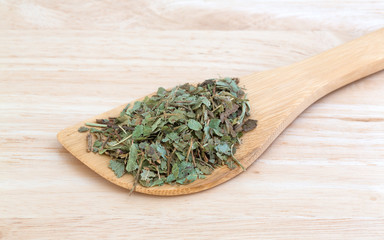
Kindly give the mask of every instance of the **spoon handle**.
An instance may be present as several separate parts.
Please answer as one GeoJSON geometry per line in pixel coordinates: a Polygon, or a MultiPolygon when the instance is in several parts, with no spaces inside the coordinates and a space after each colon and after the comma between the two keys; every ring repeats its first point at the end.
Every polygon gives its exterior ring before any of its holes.
{"type": "Polygon", "coordinates": [[[289,74],[293,74],[293,76],[302,86],[306,86],[316,91],[318,96],[322,96],[339,88],[369,75],[384,69],[384,28],[381,29],[334,48],[295,64],[281,68],[282,72],[289,74]]]}

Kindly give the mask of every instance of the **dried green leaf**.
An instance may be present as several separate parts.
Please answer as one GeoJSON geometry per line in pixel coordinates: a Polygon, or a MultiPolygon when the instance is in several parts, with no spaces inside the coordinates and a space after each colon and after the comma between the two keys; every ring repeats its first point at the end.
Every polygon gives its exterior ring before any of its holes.
{"type": "Polygon", "coordinates": [[[198,177],[197,174],[191,174],[187,176],[186,179],[187,179],[189,183],[194,182],[197,178],[198,177]]]}
{"type": "Polygon", "coordinates": [[[221,137],[225,135],[218,129],[213,129],[213,132],[217,135],[221,137]]]}
{"type": "Polygon", "coordinates": [[[90,128],[90,133],[101,133],[102,131],[102,130],[94,128],[90,128]]]}
{"type": "Polygon", "coordinates": [[[151,126],[144,126],[143,129],[143,135],[144,137],[148,136],[153,132],[151,126]]]}
{"type": "Polygon", "coordinates": [[[189,162],[184,161],[180,163],[179,168],[179,172],[178,179],[183,179],[189,175],[194,173],[194,167],[192,163],[190,162],[189,162]]]}
{"type": "Polygon", "coordinates": [[[228,168],[233,169],[237,167],[237,166],[234,161],[230,160],[232,159],[227,159],[226,162],[226,166],[227,164],[228,168]]]}
{"type": "Polygon", "coordinates": [[[216,150],[221,153],[226,155],[230,155],[231,153],[231,149],[229,145],[225,142],[223,143],[221,143],[215,147],[216,150]]]}
{"type": "Polygon", "coordinates": [[[158,118],[152,126],[151,128],[152,132],[155,131],[159,124],[161,123],[162,119],[160,118],[158,118]]]}
{"type": "Polygon", "coordinates": [[[211,105],[211,102],[205,97],[201,97],[200,99],[202,103],[208,107],[212,106],[211,105]]]}
{"type": "Polygon", "coordinates": [[[159,87],[157,92],[157,96],[158,95],[162,97],[165,96],[166,92],[166,91],[163,87],[159,87]]]}
{"type": "Polygon", "coordinates": [[[167,177],[166,182],[169,183],[174,182],[176,179],[174,175],[172,174],[171,174],[167,177]]]}
{"type": "Polygon", "coordinates": [[[164,179],[161,178],[156,180],[151,184],[151,187],[156,186],[160,186],[164,184],[164,179]]]}
{"type": "Polygon", "coordinates": [[[193,119],[189,119],[191,120],[188,120],[188,127],[193,130],[198,131],[202,129],[202,125],[197,121],[193,119]]]}
{"type": "Polygon", "coordinates": [[[220,118],[221,122],[224,122],[225,120],[226,119],[233,113],[237,111],[239,107],[239,105],[235,104],[233,104],[232,107],[231,107],[227,109],[226,110],[226,111],[220,114],[220,118]]]}
{"type": "Polygon", "coordinates": [[[130,106],[130,102],[129,104],[127,104],[125,108],[124,108],[120,114],[120,116],[124,116],[125,115],[127,110],[130,106]]]}
{"type": "Polygon", "coordinates": [[[178,158],[180,161],[184,161],[185,160],[185,156],[181,153],[177,151],[176,154],[178,158]]]}
{"type": "Polygon", "coordinates": [[[166,170],[167,168],[167,161],[166,160],[162,160],[160,164],[160,169],[162,170],[166,170]]]}
{"type": "Polygon", "coordinates": [[[78,129],[79,130],[77,131],[83,133],[81,132],[86,132],[90,129],[84,126],[82,126],[78,129]]]}
{"type": "Polygon", "coordinates": [[[131,111],[133,112],[136,111],[141,108],[142,102],[140,101],[136,101],[133,106],[131,111]]]}
{"type": "Polygon", "coordinates": [[[137,169],[138,169],[137,159],[138,157],[138,149],[136,144],[132,144],[130,148],[129,155],[129,157],[126,168],[127,172],[132,172],[137,169]]]}
{"type": "Polygon", "coordinates": [[[146,181],[150,181],[151,179],[152,178],[156,176],[157,175],[153,172],[149,170],[143,169],[142,173],[140,174],[141,178],[141,180],[146,181]]]}
{"type": "Polygon", "coordinates": [[[110,167],[118,178],[119,178],[123,176],[125,172],[125,164],[122,162],[111,159],[109,165],[109,169],[110,167]]]}
{"type": "Polygon", "coordinates": [[[212,173],[212,169],[209,167],[205,165],[204,166],[198,163],[197,162],[197,166],[200,171],[204,174],[207,174],[208,175],[212,173]]]}
{"type": "Polygon", "coordinates": [[[211,119],[209,123],[209,127],[216,130],[219,130],[220,120],[221,119],[211,119]]]}
{"type": "Polygon", "coordinates": [[[98,140],[96,140],[93,145],[93,147],[98,148],[102,146],[103,142],[98,140]]]}
{"type": "Polygon", "coordinates": [[[172,132],[168,134],[167,133],[167,138],[168,138],[173,141],[176,141],[179,137],[179,136],[176,132],[172,132]]]}
{"type": "Polygon", "coordinates": [[[134,130],[132,134],[132,139],[136,139],[140,137],[143,133],[144,129],[144,126],[142,125],[137,125],[134,130]]]}
{"type": "Polygon", "coordinates": [[[177,183],[182,185],[185,184],[186,178],[182,178],[184,179],[180,179],[176,180],[176,184],[177,183]]]}
{"type": "Polygon", "coordinates": [[[203,132],[201,131],[195,131],[196,138],[197,137],[200,141],[203,137],[203,132]]]}
{"type": "Polygon", "coordinates": [[[161,144],[157,143],[156,146],[157,151],[158,151],[163,158],[165,158],[166,152],[166,150],[161,144]]]}
{"type": "Polygon", "coordinates": [[[179,168],[177,164],[175,163],[174,163],[172,168],[172,172],[173,176],[177,179],[179,174],[179,168]]]}

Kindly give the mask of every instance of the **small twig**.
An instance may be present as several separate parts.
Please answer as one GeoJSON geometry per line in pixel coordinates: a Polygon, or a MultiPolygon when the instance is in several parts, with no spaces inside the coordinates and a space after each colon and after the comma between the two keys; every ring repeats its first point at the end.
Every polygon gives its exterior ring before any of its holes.
{"type": "Polygon", "coordinates": [[[131,195],[135,189],[138,182],[138,181],[140,174],[142,166],[143,161],[144,159],[144,155],[143,155],[140,161],[140,162],[137,173],[135,177],[134,182],[132,188],[129,193],[129,195],[131,195]]]}
{"type": "Polygon", "coordinates": [[[186,161],[188,161],[188,158],[192,148],[193,140],[191,139],[190,147],[189,147],[186,158],[186,161]]]}
{"type": "Polygon", "coordinates": [[[234,161],[241,167],[243,171],[246,171],[245,167],[234,157],[233,152],[233,148],[234,144],[232,144],[231,149],[231,156],[234,161]]]}
{"type": "Polygon", "coordinates": [[[197,153],[199,157],[199,159],[201,159],[202,161],[202,157],[201,156],[200,151],[197,151],[197,153]]]}
{"type": "Polygon", "coordinates": [[[169,159],[168,157],[167,160],[167,176],[169,176],[170,172],[170,160],[172,159],[174,152],[175,154],[176,148],[174,148],[174,149],[170,155],[169,159]]]}
{"type": "Polygon", "coordinates": [[[195,168],[196,166],[195,158],[193,153],[193,149],[191,149],[192,160],[194,165],[195,168]]]}
{"type": "Polygon", "coordinates": [[[161,179],[160,173],[158,167],[159,166],[156,166],[157,174],[158,174],[158,178],[161,179]]]}
{"type": "Polygon", "coordinates": [[[114,132],[117,137],[119,140],[120,142],[121,138],[121,137],[117,131],[117,129],[114,129],[114,132]]]}
{"type": "Polygon", "coordinates": [[[116,143],[117,144],[112,145],[112,147],[113,147],[129,139],[132,135],[133,134],[130,135],[116,143]]]}
{"type": "Polygon", "coordinates": [[[87,151],[90,152],[92,151],[92,136],[89,132],[87,136],[87,140],[88,146],[87,151]]]}
{"type": "Polygon", "coordinates": [[[109,141],[110,137],[109,135],[108,137],[103,143],[100,149],[100,151],[103,150],[107,142],[109,141]]]}
{"type": "Polygon", "coordinates": [[[214,112],[222,106],[223,105],[220,105],[216,107],[212,112],[213,113],[214,112]]]}
{"type": "Polygon", "coordinates": [[[86,126],[101,127],[106,128],[107,126],[107,124],[103,124],[93,123],[85,123],[86,126]]]}
{"type": "Polygon", "coordinates": [[[126,129],[123,129],[119,124],[118,127],[126,134],[128,133],[124,130],[126,129]]]}

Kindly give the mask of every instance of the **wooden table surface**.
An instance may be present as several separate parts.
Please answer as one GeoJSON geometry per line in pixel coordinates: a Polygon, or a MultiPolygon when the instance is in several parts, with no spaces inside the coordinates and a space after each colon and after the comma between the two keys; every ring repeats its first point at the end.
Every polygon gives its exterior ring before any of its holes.
{"type": "Polygon", "coordinates": [[[384,2],[380,0],[372,1],[230,1],[169,1],[10,1],[5,0],[0,3],[0,239],[384,239],[384,71],[343,88],[325,97],[306,110],[245,173],[230,181],[215,188],[197,194],[175,197],[157,197],[140,194],[129,196],[127,191],[104,180],[73,157],[57,142],[56,135],[59,130],[156,90],[160,86],[169,87],[186,82],[198,82],[208,78],[220,76],[241,76],[293,63],[384,26],[384,2]]]}

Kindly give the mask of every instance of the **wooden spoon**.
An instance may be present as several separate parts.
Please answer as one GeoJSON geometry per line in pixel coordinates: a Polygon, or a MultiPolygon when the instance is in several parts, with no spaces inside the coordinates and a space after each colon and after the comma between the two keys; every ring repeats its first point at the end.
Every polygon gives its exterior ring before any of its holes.
{"type": "MultiPolygon", "coordinates": [[[[251,117],[258,120],[259,125],[256,129],[244,135],[243,142],[236,154],[237,159],[246,167],[250,166],[285,128],[304,110],[321,97],[343,86],[383,69],[384,65],[384,28],[303,61],[288,66],[250,75],[240,78],[240,84],[245,86],[252,109],[251,117]]],[[[118,115],[126,104],[65,129],[58,133],[58,139],[63,146],[83,163],[109,181],[124,188],[131,189],[133,185],[133,176],[126,174],[120,178],[116,177],[112,170],[108,168],[109,157],[86,152],[86,134],[78,133],[77,129],[86,122],[93,122],[99,118],[105,118],[118,115]]],[[[134,191],[148,194],[159,195],[178,195],[194,193],[214,187],[234,177],[242,172],[241,167],[231,170],[226,167],[222,167],[217,169],[205,179],[199,180],[187,185],[166,185],[148,188],[138,185],[134,191]]]]}

